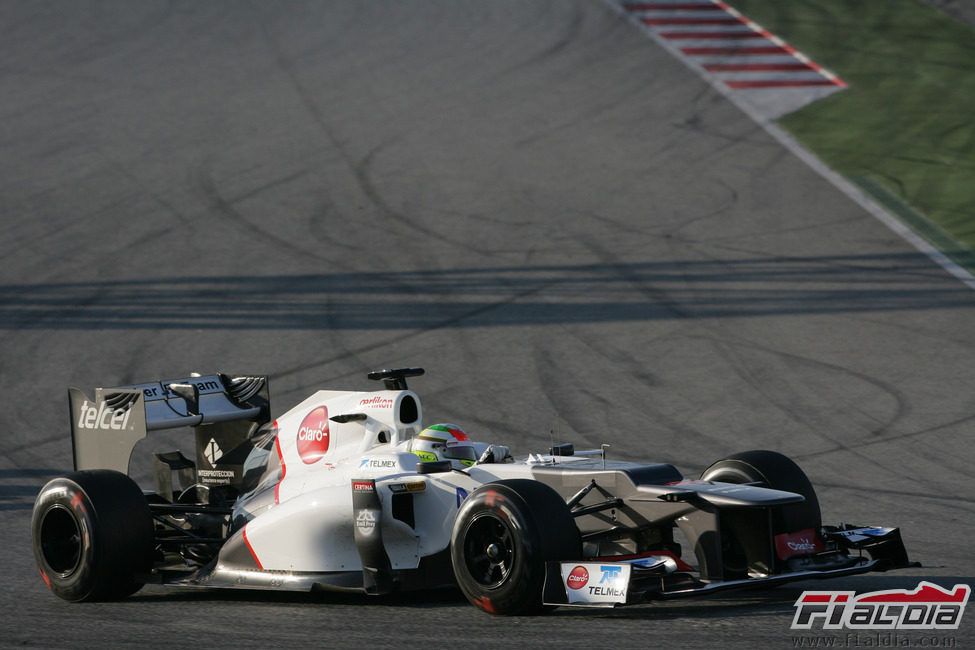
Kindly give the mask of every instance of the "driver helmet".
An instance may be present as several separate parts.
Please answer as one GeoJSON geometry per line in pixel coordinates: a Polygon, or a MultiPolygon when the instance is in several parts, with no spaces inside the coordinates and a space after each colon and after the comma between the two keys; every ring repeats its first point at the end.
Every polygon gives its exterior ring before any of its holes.
{"type": "Polygon", "coordinates": [[[424,462],[443,460],[449,460],[455,469],[462,469],[474,465],[477,460],[477,456],[472,442],[459,426],[452,424],[436,424],[422,430],[410,443],[410,451],[416,455],[424,462]]]}

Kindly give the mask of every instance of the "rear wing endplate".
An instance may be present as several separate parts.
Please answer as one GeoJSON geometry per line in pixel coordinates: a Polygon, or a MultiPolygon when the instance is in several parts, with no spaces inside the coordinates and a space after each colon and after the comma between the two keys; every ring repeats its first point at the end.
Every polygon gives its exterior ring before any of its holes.
{"type": "Polygon", "coordinates": [[[260,424],[269,420],[268,380],[266,376],[232,376],[217,374],[111,388],[96,388],[95,398],[91,399],[79,389],[69,388],[69,399],[74,465],[76,470],[91,469],[111,469],[127,473],[130,457],[135,445],[151,431],[236,421],[248,421],[260,424]]]}

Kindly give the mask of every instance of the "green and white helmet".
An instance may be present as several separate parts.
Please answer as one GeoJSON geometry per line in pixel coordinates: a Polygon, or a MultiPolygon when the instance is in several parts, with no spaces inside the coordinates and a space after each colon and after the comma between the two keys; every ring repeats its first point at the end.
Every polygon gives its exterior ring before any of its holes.
{"type": "Polygon", "coordinates": [[[436,424],[422,430],[418,436],[411,441],[409,450],[425,462],[444,460],[449,460],[454,468],[461,469],[474,465],[477,460],[477,456],[472,442],[459,426],[451,424],[436,424]]]}

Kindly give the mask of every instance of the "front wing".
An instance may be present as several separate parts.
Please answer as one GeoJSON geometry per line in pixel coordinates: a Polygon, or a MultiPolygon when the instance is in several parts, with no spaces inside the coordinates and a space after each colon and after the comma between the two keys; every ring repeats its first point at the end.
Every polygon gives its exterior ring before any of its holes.
{"type": "Polygon", "coordinates": [[[836,544],[839,549],[790,559],[785,572],[742,579],[702,581],[695,576],[683,562],[664,552],[615,562],[609,557],[606,561],[546,562],[546,577],[543,598],[546,605],[593,607],[608,607],[645,602],[650,600],[682,598],[730,590],[773,586],[799,580],[824,579],[918,565],[909,563],[897,528],[872,527],[844,528],[825,527],[822,531],[823,537],[836,544]]]}

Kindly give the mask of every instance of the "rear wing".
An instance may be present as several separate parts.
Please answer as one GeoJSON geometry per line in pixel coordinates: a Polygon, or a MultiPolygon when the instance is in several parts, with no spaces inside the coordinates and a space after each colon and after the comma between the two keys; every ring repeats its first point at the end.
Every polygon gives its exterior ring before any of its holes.
{"type": "Polygon", "coordinates": [[[131,454],[137,442],[146,437],[149,431],[187,427],[193,427],[197,434],[198,457],[202,445],[213,444],[228,451],[246,439],[250,432],[270,420],[267,376],[233,376],[215,374],[111,388],[96,388],[95,398],[91,399],[79,389],[69,388],[69,398],[74,465],[76,470],[91,469],[111,469],[127,473],[131,454]]]}

